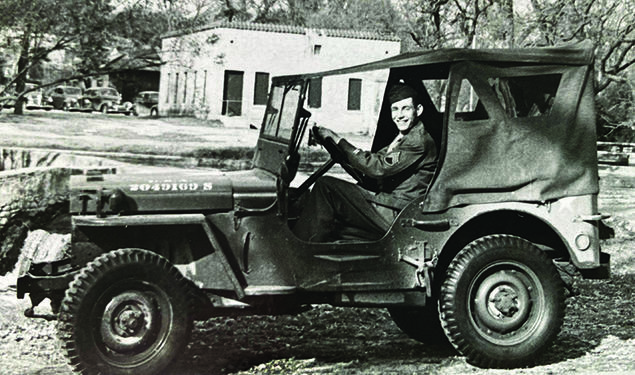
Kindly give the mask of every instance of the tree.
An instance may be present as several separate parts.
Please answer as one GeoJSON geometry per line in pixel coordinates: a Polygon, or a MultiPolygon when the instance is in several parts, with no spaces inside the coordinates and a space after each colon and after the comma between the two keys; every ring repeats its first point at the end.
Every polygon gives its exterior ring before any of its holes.
{"type": "Polygon", "coordinates": [[[590,39],[595,44],[595,88],[599,115],[598,122],[600,135],[609,138],[617,134],[623,134],[618,137],[624,139],[625,128],[630,128],[626,132],[632,135],[635,130],[635,116],[633,112],[634,93],[633,68],[635,61],[635,3],[631,1],[607,0],[588,0],[566,1],[532,0],[532,12],[525,17],[522,45],[553,45],[590,39]]]}
{"type": "Polygon", "coordinates": [[[108,38],[107,20],[112,9],[108,2],[97,0],[4,0],[0,5],[0,30],[14,35],[10,47],[17,51],[18,56],[16,73],[10,80],[7,86],[15,85],[16,92],[20,93],[15,108],[15,113],[22,113],[24,100],[25,86],[29,69],[46,60],[53,51],[74,50],[79,60],[78,70],[88,71],[92,66],[97,66],[104,62],[104,41],[108,38]]]}
{"type": "Polygon", "coordinates": [[[122,3],[116,9],[110,0],[3,0],[0,4],[0,33],[11,35],[9,48],[17,57],[17,67],[14,75],[8,78],[5,86],[0,92],[0,96],[12,85],[19,94],[14,112],[20,115],[23,111],[24,95],[30,91],[58,84],[62,82],[113,73],[131,68],[142,68],[160,64],[157,52],[163,33],[173,30],[185,30],[206,21],[207,2],[203,0],[140,0],[122,3]],[[24,89],[30,71],[50,58],[57,51],[62,51],[67,58],[72,60],[71,68],[57,77],[49,77],[48,81],[29,90],[24,89]]]}
{"type": "Polygon", "coordinates": [[[595,72],[595,86],[600,115],[598,125],[609,129],[600,129],[600,134],[613,134],[617,128],[625,126],[634,127],[633,102],[634,85],[632,68],[635,62],[635,2],[616,0],[525,0],[405,0],[400,2],[399,13],[407,20],[404,29],[407,36],[406,50],[416,47],[431,49],[446,47],[522,47],[551,46],[577,42],[588,39],[594,42],[596,59],[595,72]]]}

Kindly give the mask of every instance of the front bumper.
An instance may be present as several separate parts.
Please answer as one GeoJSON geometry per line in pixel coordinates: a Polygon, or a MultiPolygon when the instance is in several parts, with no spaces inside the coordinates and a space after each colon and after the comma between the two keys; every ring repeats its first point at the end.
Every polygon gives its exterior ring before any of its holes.
{"type": "Polygon", "coordinates": [[[70,259],[61,259],[63,260],[48,263],[32,264],[28,272],[18,277],[17,282],[17,297],[21,299],[28,293],[31,295],[32,301],[34,296],[38,296],[38,300],[63,292],[74,278],[77,271],[72,270],[70,264],[70,259]]]}

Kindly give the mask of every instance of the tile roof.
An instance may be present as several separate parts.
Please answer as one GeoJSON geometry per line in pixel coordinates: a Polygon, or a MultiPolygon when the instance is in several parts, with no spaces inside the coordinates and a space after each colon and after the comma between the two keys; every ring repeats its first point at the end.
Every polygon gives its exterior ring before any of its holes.
{"type": "Polygon", "coordinates": [[[401,41],[396,35],[370,31],[346,29],[320,29],[289,25],[242,22],[217,21],[201,27],[190,30],[176,31],[165,34],[161,38],[167,38],[185,35],[213,29],[219,29],[226,28],[244,30],[258,31],[279,33],[300,34],[312,33],[323,36],[330,37],[391,41],[401,41]]]}

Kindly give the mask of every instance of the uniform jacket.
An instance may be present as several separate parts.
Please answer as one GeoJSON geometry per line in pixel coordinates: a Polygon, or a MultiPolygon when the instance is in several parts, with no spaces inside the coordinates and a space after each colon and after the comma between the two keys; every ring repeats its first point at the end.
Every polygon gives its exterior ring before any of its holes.
{"type": "Polygon", "coordinates": [[[371,190],[368,194],[368,199],[380,205],[398,209],[402,209],[415,198],[424,194],[432,178],[436,166],[438,155],[435,142],[426,129],[423,123],[419,121],[399,140],[374,153],[360,150],[342,138],[338,144],[343,151],[350,165],[372,181],[374,186],[362,186],[371,190]]]}

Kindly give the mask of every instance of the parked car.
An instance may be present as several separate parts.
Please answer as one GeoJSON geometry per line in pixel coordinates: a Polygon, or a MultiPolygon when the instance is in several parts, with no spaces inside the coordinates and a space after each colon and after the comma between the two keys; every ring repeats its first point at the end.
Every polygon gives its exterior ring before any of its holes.
{"type": "Polygon", "coordinates": [[[121,113],[130,114],[132,110],[132,104],[127,102],[122,105],[121,100],[121,95],[115,88],[105,87],[97,87],[86,89],[81,100],[82,109],[92,111],[98,111],[104,114],[111,113],[121,113]]]}
{"type": "Polygon", "coordinates": [[[137,94],[133,100],[134,105],[133,110],[134,115],[149,115],[154,117],[158,115],[158,99],[159,93],[156,91],[142,91],[137,94]]]}
{"type": "Polygon", "coordinates": [[[82,89],[74,86],[56,86],[48,91],[43,97],[43,104],[51,106],[56,109],[61,109],[67,111],[80,109],[80,101],[82,94],[82,89]]]}
{"type": "MultiPolygon", "coordinates": [[[[38,109],[43,107],[43,102],[42,100],[43,94],[41,89],[36,89],[32,91],[29,91],[25,96],[25,105],[27,109],[38,109]]],[[[34,89],[37,85],[33,83],[26,83],[26,90],[34,89]]]]}
{"type": "MultiPolygon", "coordinates": [[[[36,109],[44,107],[42,101],[42,92],[39,88],[28,92],[24,95],[25,102],[24,102],[26,109],[36,109]]],[[[11,90],[9,94],[0,97],[0,106],[4,108],[10,108],[14,107],[17,101],[18,95],[14,94],[15,90],[11,90]]],[[[25,91],[31,90],[37,86],[36,84],[32,83],[27,83],[25,86],[25,91]]]]}
{"type": "Polygon", "coordinates": [[[0,96],[0,110],[12,108],[16,105],[17,96],[5,92],[4,96],[0,96]]]}
{"type": "Polygon", "coordinates": [[[628,166],[630,162],[630,155],[635,148],[635,144],[625,143],[602,142],[598,142],[598,159],[599,163],[604,164],[619,165],[624,166],[628,166]]]}
{"type": "MultiPolygon", "coordinates": [[[[484,367],[519,367],[536,361],[558,335],[565,312],[565,286],[558,269],[576,268],[584,278],[609,278],[609,255],[601,252],[598,227],[604,215],[598,213],[598,175],[593,78],[593,45],[507,50],[448,49],[407,53],[372,63],[332,71],[274,77],[250,170],[215,173],[191,171],[71,177],[70,212],[72,216],[72,245],[59,261],[35,264],[18,277],[17,296],[29,294],[34,305],[47,296],[59,311],[59,334],[71,366],[83,374],[157,374],[175,360],[188,341],[193,319],[240,314],[297,314],[317,304],[387,308],[398,326],[411,337],[423,341],[447,340],[473,364],[484,367]],[[306,191],[338,161],[345,170],[355,170],[330,137],[319,141],[333,157],[300,182],[297,174],[310,118],[306,96],[311,79],[344,74],[358,75],[368,72],[385,73],[389,84],[404,81],[419,92],[424,109],[422,118],[440,149],[440,159],[428,191],[411,201],[398,215],[381,239],[372,241],[350,238],[330,243],[310,243],[297,238],[292,230],[302,209],[306,191]]],[[[397,133],[387,98],[381,105],[372,150],[382,149],[397,133]]],[[[370,177],[357,174],[361,185],[370,177]]]]}

